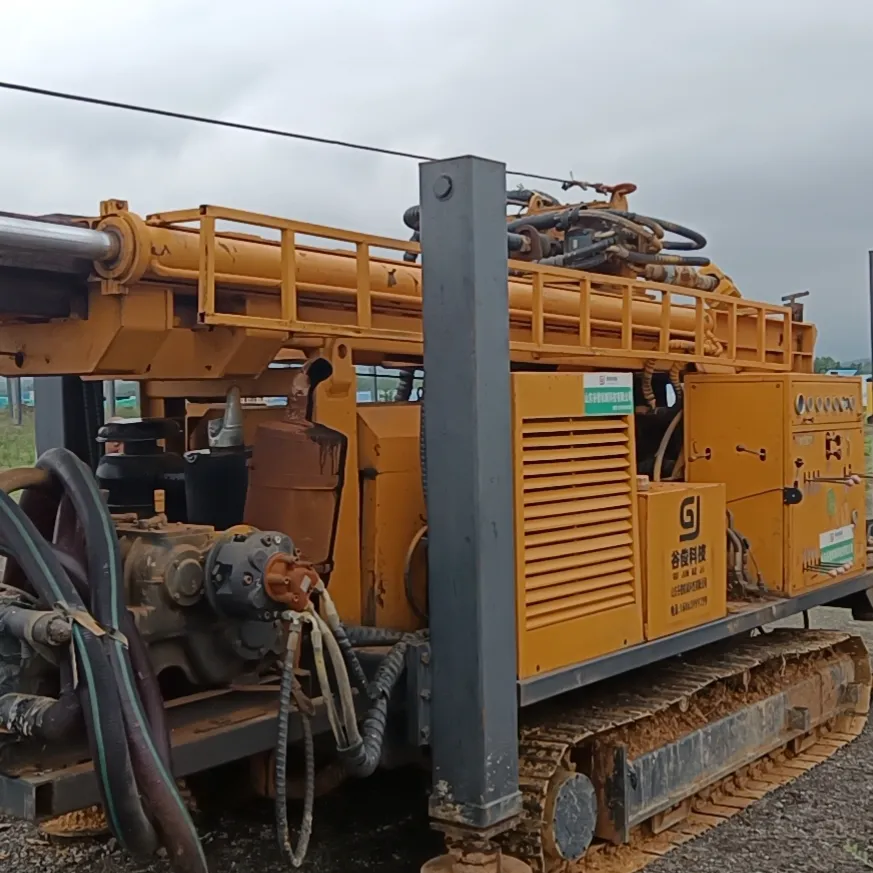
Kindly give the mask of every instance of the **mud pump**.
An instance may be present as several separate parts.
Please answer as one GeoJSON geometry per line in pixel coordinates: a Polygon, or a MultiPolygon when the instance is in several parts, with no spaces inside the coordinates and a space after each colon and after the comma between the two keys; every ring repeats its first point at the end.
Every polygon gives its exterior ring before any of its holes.
{"type": "Polygon", "coordinates": [[[448,847],[426,870],[638,869],[824,759],[859,733],[867,717],[871,679],[864,643],[849,633],[768,626],[826,603],[872,618],[866,555],[863,412],[860,381],[814,374],[815,327],[794,307],[750,300],[700,252],[707,241],[693,229],[631,211],[632,185],[579,185],[591,199],[571,203],[534,190],[506,190],[504,166],[473,157],[422,165],[419,203],[403,216],[412,240],[391,239],[215,206],[139,217],[123,200],[106,200],[94,216],[0,214],[0,373],[35,378],[38,459],[34,467],[0,472],[0,542],[6,561],[0,599],[0,803],[7,813],[42,821],[99,804],[111,831],[129,852],[148,858],[162,844],[179,871],[204,871],[206,862],[179,783],[226,764],[242,764],[250,788],[276,799],[278,837],[294,865],[303,863],[316,795],[396,762],[423,764],[433,772],[429,814],[448,847]],[[139,382],[142,419],[104,421],[101,383],[119,378],[139,382]],[[395,398],[359,403],[355,368],[374,365],[398,372],[395,398]],[[303,801],[303,827],[289,829],[287,796],[303,801]]]}

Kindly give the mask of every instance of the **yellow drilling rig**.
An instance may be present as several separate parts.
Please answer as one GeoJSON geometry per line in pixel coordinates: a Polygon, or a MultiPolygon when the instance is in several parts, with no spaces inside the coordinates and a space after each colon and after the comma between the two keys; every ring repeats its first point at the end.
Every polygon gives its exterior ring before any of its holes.
{"type": "Polygon", "coordinates": [[[410,242],[215,206],[139,216],[122,200],[105,200],[95,216],[0,214],[0,373],[36,377],[36,467],[0,472],[0,543],[7,558],[0,603],[0,802],[7,812],[39,821],[98,803],[123,847],[147,858],[163,843],[177,869],[199,873],[207,865],[177,781],[231,762],[245,762],[250,787],[275,798],[280,841],[294,865],[304,862],[315,795],[398,760],[428,766],[434,778],[428,814],[446,837],[447,853],[426,863],[428,872],[485,865],[493,870],[637,869],[814,765],[858,734],[866,721],[871,681],[867,649],[850,633],[771,625],[829,603],[871,619],[866,552],[864,419],[860,381],[814,374],[815,329],[801,309],[750,300],[700,252],[707,241],[693,229],[631,211],[632,185],[580,185],[592,199],[569,203],[537,190],[506,190],[504,166],[476,157],[422,164],[419,205],[406,211],[410,242]],[[103,381],[138,381],[142,419],[103,421],[103,381]],[[365,403],[357,395],[357,367],[376,366],[395,374],[395,396],[365,403]],[[287,795],[303,799],[300,831],[288,824],[287,795]]]}

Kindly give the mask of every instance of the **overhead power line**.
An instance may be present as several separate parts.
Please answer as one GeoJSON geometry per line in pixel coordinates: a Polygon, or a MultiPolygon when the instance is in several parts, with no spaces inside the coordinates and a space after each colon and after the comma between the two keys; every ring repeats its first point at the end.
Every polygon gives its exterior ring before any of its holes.
{"type": "MultiPolygon", "coordinates": [[[[280,137],[324,145],[328,145],[372,153],[421,161],[433,161],[438,159],[430,156],[399,150],[263,126],[214,118],[118,101],[30,86],[12,82],[0,81],[0,89],[138,113],[193,122],[208,125],[280,137]]],[[[552,182],[562,184],[571,180],[554,176],[510,170],[506,170],[507,175],[552,182]]]]}

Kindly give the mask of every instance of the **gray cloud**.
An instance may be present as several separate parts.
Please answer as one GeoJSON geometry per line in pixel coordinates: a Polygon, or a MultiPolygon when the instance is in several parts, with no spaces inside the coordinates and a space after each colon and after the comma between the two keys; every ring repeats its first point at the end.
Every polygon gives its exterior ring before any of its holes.
{"type": "MultiPolygon", "coordinates": [[[[441,0],[311,3],[226,0],[113,4],[99,0],[76,5],[45,1],[4,9],[0,78],[440,155],[475,153],[505,161],[512,168],[611,182],[629,180],[639,185],[635,208],[692,225],[709,236],[711,256],[734,277],[746,295],[772,301],[793,290],[811,289],[810,316],[820,325],[819,352],[848,358],[869,353],[865,253],[873,244],[873,165],[869,152],[873,123],[866,56],[873,31],[873,5],[863,0],[767,0],[726,3],[721,0],[616,0],[599,4],[570,0],[533,4],[519,0],[441,0]]],[[[124,197],[141,213],[212,202],[404,237],[400,214],[417,196],[417,167],[404,161],[0,92],[0,209],[94,213],[101,198],[124,197]]]]}

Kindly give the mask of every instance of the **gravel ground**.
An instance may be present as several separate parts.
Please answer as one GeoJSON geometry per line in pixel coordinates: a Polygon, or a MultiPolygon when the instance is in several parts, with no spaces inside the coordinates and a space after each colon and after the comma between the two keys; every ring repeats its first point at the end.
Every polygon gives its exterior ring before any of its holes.
{"type": "MultiPolygon", "coordinates": [[[[829,760],[731,820],[647,868],[650,873],[807,873],[860,873],[873,867],[873,725],[869,725],[863,736],[829,760]]],[[[428,783],[425,774],[398,771],[379,775],[317,802],[313,837],[305,869],[318,873],[414,873],[425,860],[440,852],[440,840],[429,830],[425,814],[428,783]]],[[[61,873],[81,868],[98,873],[170,873],[165,861],[146,866],[129,862],[110,840],[50,841],[25,824],[0,819],[0,871],[27,873],[61,873]]],[[[259,804],[216,819],[202,814],[198,822],[212,870],[216,873],[275,873],[288,869],[275,844],[271,805],[259,804]]],[[[849,628],[863,635],[873,649],[873,625],[851,623],[843,610],[818,610],[813,613],[813,627],[849,628]]]]}

